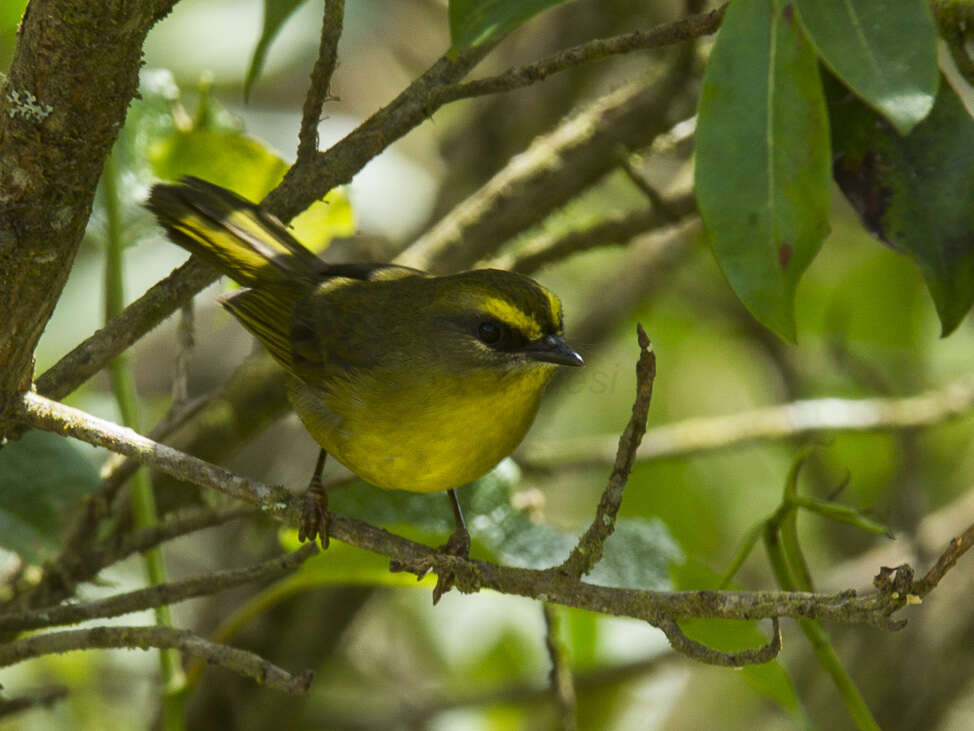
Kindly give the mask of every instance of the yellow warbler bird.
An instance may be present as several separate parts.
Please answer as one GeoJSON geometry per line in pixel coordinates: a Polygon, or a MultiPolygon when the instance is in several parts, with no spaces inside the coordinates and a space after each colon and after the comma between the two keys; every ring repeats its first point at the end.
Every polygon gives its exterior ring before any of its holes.
{"type": "Polygon", "coordinates": [[[411,268],[377,264],[327,264],[299,243],[276,218],[231,191],[195,178],[185,178],[179,185],[154,185],[147,204],[174,242],[203,258],[244,287],[220,302],[257,337],[288,374],[287,391],[297,414],[322,449],[310,488],[300,537],[327,541],[327,502],[319,478],[327,452],[362,479],[383,488],[422,492],[448,491],[458,526],[445,549],[465,556],[470,544],[453,490],[483,475],[514,450],[532,423],[545,387],[558,365],[581,366],[584,360],[563,339],[562,307],[557,297],[528,277],[505,271],[486,269],[435,277],[411,268]]]}

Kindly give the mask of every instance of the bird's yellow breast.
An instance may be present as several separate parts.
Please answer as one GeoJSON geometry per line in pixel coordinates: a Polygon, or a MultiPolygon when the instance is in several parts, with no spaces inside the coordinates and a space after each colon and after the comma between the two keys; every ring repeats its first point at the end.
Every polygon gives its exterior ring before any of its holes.
{"type": "Polygon", "coordinates": [[[532,423],[544,389],[554,370],[553,365],[538,363],[511,369],[503,374],[485,371],[459,377],[437,370],[419,369],[404,383],[400,372],[396,378],[384,378],[381,370],[351,374],[318,390],[295,378],[290,378],[288,390],[292,403],[309,432],[322,447],[358,476],[379,487],[417,492],[434,492],[459,487],[483,475],[514,450],[532,423]]]}

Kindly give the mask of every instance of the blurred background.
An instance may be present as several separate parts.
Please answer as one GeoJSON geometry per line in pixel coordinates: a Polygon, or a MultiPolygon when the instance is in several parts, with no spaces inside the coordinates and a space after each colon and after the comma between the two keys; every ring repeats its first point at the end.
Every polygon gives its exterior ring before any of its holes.
{"type": "MultiPolygon", "coordinates": [[[[649,429],[697,417],[735,414],[798,399],[898,397],[941,388],[970,372],[974,347],[970,316],[945,340],[921,277],[909,261],[872,239],[836,190],[831,234],[801,283],[797,299],[798,345],[786,345],[755,322],[730,291],[693,219],[561,260],[532,274],[564,299],[567,337],[588,364],[554,383],[537,422],[517,454],[464,494],[476,554],[519,565],[551,565],[591,518],[612,460],[544,458],[613,441],[629,418],[635,387],[635,323],[641,322],[654,343],[658,365],[649,429]]],[[[208,636],[215,632],[295,672],[310,666],[319,674],[307,697],[290,698],[215,668],[194,677],[187,704],[190,728],[281,728],[323,728],[496,729],[553,727],[557,716],[546,690],[549,665],[538,603],[484,592],[470,597],[450,592],[434,609],[429,582],[387,573],[383,564],[335,544],[298,584],[248,587],[177,605],[174,623],[208,636]]],[[[893,529],[895,541],[804,513],[798,518],[802,546],[818,589],[868,588],[879,566],[910,561],[924,571],[954,533],[974,521],[971,412],[930,428],[775,440],[639,461],[626,490],[614,571],[646,588],[697,588],[725,571],[746,531],[777,508],[787,473],[803,445],[817,444],[798,483],[801,493],[825,499],[847,481],[837,499],[893,529]]],[[[259,155],[293,159],[302,105],[319,40],[321,3],[304,3],[282,28],[246,103],[242,84],[262,25],[262,3],[250,0],[185,0],[148,35],[142,89],[116,156],[126,232],[125,289],[131,301],[187,257],[156,230],[139,206],[153,180],[184,165],[234,178],[233,155],[217,145],[211,155],[187,142],[191,129],[206,128],[261,141],[259,155]]],[[[575,69],[516,92],[448,105],[368,165],[329,208],[325,259],[390,259],[564,118],[630,81],[670,73],[679,52],[637,53],[575,69]]],[[[776,664],[742,672],[704,666],[673,654],[660,632],[642,623],[560,608],[561,630],[576,676],[580,729],[641,729],[853,727],[831,683],[793,622],[784,622],[785,647],[776,664]]],[[[827,626],[836,649],[883,729],[956,729],[974,726],[974,615],[968,610],[974,575],[964,562],[896,634],[859,626],[827,626]]],[[[390,100],[450,47],[446,4],[437,0],[348,1],[336,73],[319,131],[325,149],[390,100]]],[[[0,724],[3,729],[146,728],[156,702],[158,666],[152,652],[95,651],[33,661],[0,673],[5,688],[63,682],[72,691],[65,701],[0,724]]],[[[302,489],[318,448],[282,403],[253,407],[253,423],[218,428],[193,422],[171,441],[252,478],[302,489]]],[[[500,44],[474,74],[487,75],[589,39],[653,26],[688,13],[680,2],[574,1],[535,17],[500,44]]],[[[101,198],[69,282],[36,356],[39,374],[103,322],[104,214],[101,198]]],[[[252,563],[297,543],[273,523],[252,518],[202,532],[165,546],[171,579],[252,563]]],[[[252,338],[215,304],[222,281],[195,299],[195,341],[186,369],[190,398],[220,389],[244,361],[264,367],[252,338]]],[[[646,207],[645,195],[619,167],[494,253],[511,257],[538,242],[646,207]]],[[[687,195],[693,142],[680,122],[691,117],[703,65],[700,54],[665,117],[676,132],[651,147],[624,149],[628,161],[668,201],[687,195]]],[[[338,491],[334,507],[434,543],[449,533],[449,505],[437,496],[403,499],[357,484],[338,491]]],[[[146,424],[152,425],[169,408],[179,334],[176,316],[138,343],[130,355],[146,424]]],[[[128,559],[82,590],[86,599],[136,587],[143,581],[141,564],[128,559]]],[[[101,375],[70,396],[67,402],[106,418],[120,418],[101,375]]],[[[774,579],[759,545],[735,578],[743,589],[773,588],[774,579]]],[[[714,622],[713,641],[760,645],[767,626],[714,622]]],[[[164,511],[215,499],[159,479],[154,484],[164,511]]],[[[9,65],[20,2],[12,0],[0,13],[0,68],[9,65]]],[[[105,453],[77,446],[97,466],[105,453]]]]}

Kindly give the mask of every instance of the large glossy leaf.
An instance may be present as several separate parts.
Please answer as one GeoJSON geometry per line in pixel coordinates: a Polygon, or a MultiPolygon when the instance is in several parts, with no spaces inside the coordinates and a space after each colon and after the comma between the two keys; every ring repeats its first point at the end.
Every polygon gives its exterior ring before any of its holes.
{"type": "Polygon", "coordinates": [[[926,0],[796,0],[803,27],[822,59],[844,83],[889,120],[901,133],[906,134],[927,115],[933,106],[939,78],[937,61],[935,24],[926,0]]]}
{"type": "Polygon", "coordinates": [[[828,230],[829,148],[826,111],[814,51],[805,37],[789,5],[779,0],[735,0],[729,7],[708,63],[699,106],[696,142],[695,181],[700,209],[719,265],[739,298],[759,321],[788,340],[795,340],[794,293],[800,277],[816,254],[828,230]]]}
{"type": "Polygon", "coordinates": [[[42,560],[57,551],[63,535],[65,512],[83,496],[94,490],[98,483],[97,471],[66,438],[49,432],[31,431],[0,449],[0,546],[17,553],[33,563],[42,560]]]}
{"type": "Polygon", "coordinates": [[[248,100],[253,84],[263,68],[267,52],[271,44],[286,21],[306,0],[264,0],[264,11],[262,31],[254,50],[244,83],[244,97],[248,100]]]}
{"type": "Polygon", "coordinates": [[[889,123],[834,80],[828,84],[835,161],[834,177],[868,229],[893,248],[907,255],[918,266],[934,301],[945,336],[955,329],[974,302],[974,181],[974,121],[948,83],[942,83],[932,113],[906,137],[901,136],[889,123]]]}
{"type": "Polygon", "coordinates": [[[468,48],[488,41],[505,34],[543,10],[566,2],[566,0],[449,0],[449,18],[452,43],[454,49],[468,48]]]}

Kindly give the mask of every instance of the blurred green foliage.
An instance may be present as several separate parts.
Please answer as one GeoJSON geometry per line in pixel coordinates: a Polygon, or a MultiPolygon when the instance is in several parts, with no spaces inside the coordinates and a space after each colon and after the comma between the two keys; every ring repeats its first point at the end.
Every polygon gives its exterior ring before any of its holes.
{"type": "Polygon", "coordinates": [[[80,499],[94,489],[98,482],[97,472],[71,441],[54,433],[33,431],[0,448],[0,548],[20,554],[27,562],[38,563],[54,555],[59,548],[67,519],[80,499]]]}
{"type": "Polygon", "coordinates": [[[567,0],[450,0],[449,5],[450,30],[454,49],[463,49],[494,40],[506,34],[539,12],[562,3],[567,0]]]}
{"type": "MultiPolygon", "coordinates": [[[[962,307],[952,309],[956,333],[940,340],[941,324],[911,260],[875,242],[833,186],[827,236],[801,280],[791,282],[797,345],[786,347],[759,328],[728,286],[721,257],[698,248],[665,280],[646,272],[646,300],[605,328],[599,343],[577,343],[588,366],[553,387],[529,440],[617,434],[626,423],[634,394],[634,322],[643,322],[660,361],[649,427],[693,416],[734,412],[800,398],[900,396],[938,387],[970,370],[974,333],[962,307]]],[[[431,580],[389,571],[385,560],[338,543],[274,585],[177,607],[177,622],[203,631],[230,624],[241,646],[289,653],[274,660],[298,671],[295,647],[311,646],[324,629],[338,625],[341,640],[321,651],[306,718],[335,708],[395,714],[415,697],[432,702],[524,687],[544,689],[548,667],[538,605],[485,593],[472,597],[448,594],[435,610],[428,607],[431,580]],[[349,585],[375,589],[348,620],[316,603],[341,594],[349,585]]],[[[746,531],[780,504],[781,484],[804,439],[638,463],[627,487],[620,522],[592,581],[645,588],[713,588],[746,531]]],[[[306,81],[307,66],[297,64],[254,89],[256,108],[228,110],[241,88],[202,85],[192,113],[168,71],[148,70],[116,149],[133,256],[166,248],[139,204],[152,180],[198,174],[257,201],[279,181],[288,164],[237,117],[287,110],[292,129],[306,81]]],[[[965,494],[974,478],[974,415],[918,433],[839,433],[822,441],[803,476],[802,493],[824,500],[848,474],[851,480],[839,499],[909,538],[925,515],[965,494]]],[[[619,728],[650,709],[675,729],[694,710],[720,722],[729,707],[748,715],[748,727],[802,726],[807,716],[826,727],[834,696],[816,686],[794,635],[778,662],[736,673],[716,689],[705,671],[662,669],[580,689],[580,729],[619,728]],[[670,677],[673,688],[651,702],[634,690],[658,677],[670,677]]],[[[474,538],[474,556],[541,568],[562,560],[590,519],[610,466],[534,475],[507,463],[460,494],[474,538]]],[[[93,488],[96,473],[60,437],[30,436],[0,451],[0,532],[6,545],[36,563],[56,549],[61,511],[93,488]],[[30,475],[14,472],[24,448],[30,475]],[[51,472],[32,467],[44,457],[51,472]]],[[[133,656],[92,652],[20,666],[3,684],[58,681],[71,685],[72,698],[51,712],[33,711],[18,728],[138,728],[154,700],[148,666],[133,656]]],[[[337,88],[356,104],[339,108],[352,115],[388,102],[362,76],[385,79],[398,59],[411,79],[419,58],[434,57],[448,45],[445,13],[434,30],[424,9],[348,3],[349,33],[373,23],[381,40],[401,38],[391,53],[379,52],[377,39],[360,35],[342,47],[337,88]]],[[[659,635],[646,625],[560,608],[562,636],[579,678],[639,658],[667,657],[659,635]]],[[[335,491],[331,507],[433,546],[451,530],[446,498],[381,491],[360,483],[335,491]]],[[[560,263],[538,275],[565,299],[568,336],[598,298],[612,296],[614,279],[626,271],[629,249],[606,247],[560,263]]],[[[167,549],[184,573],[242,564],[296,543],[295,535],[263,524],[178,541],[167,549]]],[[[900,186],[905,200],[939,199],[931,214],[898,209],[899,218],[930,227],[952,221],[972,167],[945,170],[922,156],[952,149],[967,138],[970,122],[951,95],[949,119],[918,152],[935,171],[932,186],[900,186]]],[[[247,448],[233,465],[270,482],[301,483],[310,467],[298,446],[313,447],[298,425],[286,421],[247,448]]],[[[613,175],[514,243],[515,248],[537,235],[585,227],[608,213],[644,206],[642,196],[623,175],[613,175]]],[[[415,159],[438,173],[452,162],[443,138],[454,129],[489,157],[494,141],[472,105],[435,118],[406,143],[415,159]]],[[[797,527],[814,578],[887,542],[826,521],[801,518],[797,527]]],[[[442,727],[535,728],[554,721],[544,702],[501,700],[436,716],[442,727]]],[[[197,355],[191,367],[196,394],[214,386],[233,366],[226,343],[245,336],[225,321],[200,315],[197,355]]],[[[356,230],[355,214],[344,192],[335,191],[292,223],[297,237],[318,250],[356,230]]],[[[155,404],[166,404],[171,376],[172,333],[148,337],[133,354],[143,394],[155,404]]],[[[682,623],[690,637],[729,650],[758,646],[768,639],[757,623],[699,621],[682,623]]],[[[492,3],[507,13],[467,23],[452,39],[457,48],[491,39],[548,3],[492,3]]],[[[880,698],[888,666],[870,667],[873,649],[888,639],[870,633],[868,658],[837,648],[869,699],[880,698]]],[[[753,556],[741,567],[740,586],[765,589],[775,584],[765,560],[753,556]]],[[[687,168],[646,158],[646,166],[666,192],[687,168]]],[[[235,702],[247,714],[274,701],[246,680],[235,702]]],[[[208,672],[200,683],[200,707],[216,686],[233,686],[224,675],[208,672]]],[[[869,143],[913,154],[899,136],[870,134],[869,143]]],[[[96,381],[79,395],[93,411],[107,410],[96,381]]],[[[108,576],[119,588],[138,583],[137,572],[124,566],[108,576]]],[[[16,3],[6,3],[0,15],[0,50],[12,21],[16,3]]],[[[82,248],[74,277],[102,254],[96,245],[82,248]]],[[[840,121],[832,105],[832,149],[845,149],[840,121]]],[[[88,334],[69,318],[54,323],[76,341],[88,334]]],[[[717,119],[720,144],[740,126],[717,119]]],[[[97,242],[101,216],[96,204],[89,241],[97,242]]],[[[967,269],[948,269],[964,292],[967,269]]],[[[243,69],[251,45],[233,50],[243,69]]],[[[389,218],[400,216],[398,199],[387,200],[389,218]]],[[[275,33],[266,23],[259,42],[269,45],[275,33]]],[[[722,168],[721,192],[736,185],[722,168]]],[[[899,710],[893,702],[881,710],[889,721],[899,710]]],[[[739,45],[754,40],[740,27],[739,45]]],[[[901,663],[922,663],[919,652],[901,663]]],[[[260,66],[255,50],[250,80],[260,66]]],[[[465,4],[453,2],[450,20],[465,4]]]]}

